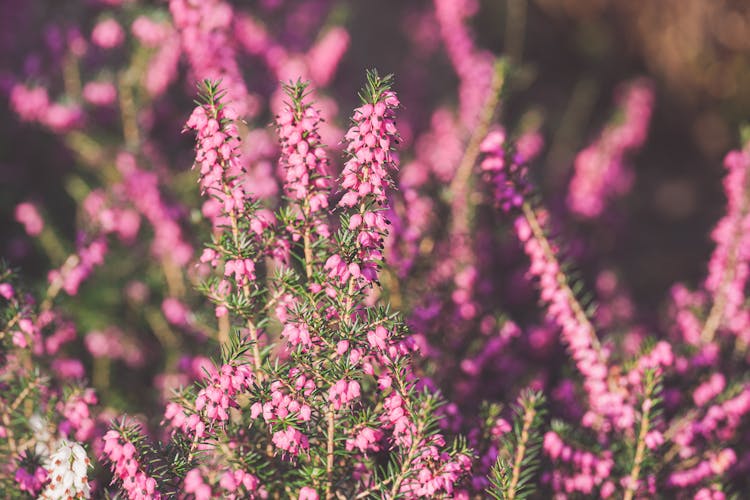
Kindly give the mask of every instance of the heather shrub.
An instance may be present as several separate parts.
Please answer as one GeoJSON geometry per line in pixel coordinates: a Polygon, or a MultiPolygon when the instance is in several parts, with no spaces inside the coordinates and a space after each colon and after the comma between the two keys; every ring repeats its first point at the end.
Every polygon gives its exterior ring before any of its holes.
{"type": "Polygon", "coordinates": [[[537,2],[506,1],[503,51],[494,49],[483,15],[498,8],[467,0],[436,0],[382,9],[325,0],[255,2],[97,0],[49,6],[18,5],[0,24],[21,50],[11,53],[0,39],[9,66],[0,72],[0,88],[8,114],[0,160],[5,259],[0,268],[0,490],[5,498],[298,498],[697,498],[741,498],[747,490],[750,314],[748,303],[750,196],[750,134],[743,128],[723,161],[723,199],[712,220],[711,247],[678,282],[660,288],[655,277],[646,295],[606,248],[625,246],[647,221],[631,217],[627,206],[643,194],[641,161],[653,138],[664,83],[628,71],[599,109],[585,104],[587,79],[559,120],[540,111],[546,94],[535,91],[536,68],[521,57],[527,20],[537,2]],[[35,159],[44,175],[29,179],[18,158],[35,159]],[[579,115],[586,106],[598,113],[585,128],[579,115]],[[364,67],[393,66],[393,75],[364,67]]]}

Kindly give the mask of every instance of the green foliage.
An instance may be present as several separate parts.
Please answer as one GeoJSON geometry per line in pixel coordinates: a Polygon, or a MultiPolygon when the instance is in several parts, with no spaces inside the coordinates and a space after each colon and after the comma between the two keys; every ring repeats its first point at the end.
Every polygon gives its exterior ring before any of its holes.
{"type": "Polygon", "coordinates": [[[367,69],[366,76],[367,81],[365,87],[359,92],[359,96],[363,104],[373,104],[379,102],[381,97],[384,92],[391,90],[394,82],[394,77],[392,73],[381,77],[376,69],[367,69]]]}
{"type": "Polygon", "coordinates": [[[513,429],[504,439],[505,449],[500,453],[496,462],[492,468],[489,478],[491,485],[486,492],[494,498],[503,500],[522,499],[527,498],[535,492],[535,482],[536,474],[540,466],[540,453],[543,437],[541,429],[544,422],[545,408],[545,399],[542,393],[530,391],[524,391],[519,398],[518,402],[514,409],[513,429]]]}

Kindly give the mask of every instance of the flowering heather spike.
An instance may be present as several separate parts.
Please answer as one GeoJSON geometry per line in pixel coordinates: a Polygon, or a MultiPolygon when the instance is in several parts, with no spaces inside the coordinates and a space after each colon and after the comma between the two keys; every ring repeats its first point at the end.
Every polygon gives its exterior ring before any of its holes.
{"type": "Polygon", "coordinates": [[[512,159],[506,150],[508,146],[505,130],[501,128],[491,131],[481,143],[480,150],[485,155],[480,164],[481,170],[485,172],[494,189],[494,199],[505,212],[515,209],[520,209],[525,200],[530,196],[531,188],[528,179],[528,168],[525,162],[519,163],[512,159]]]}
{"type": "Polygon", "coordinates": [[[585,426],[605,430],[612,426],[622,429],[629,428],[633,421],[634,410],[625,400],[621,392],[610,390],[607,354],[601,347],[594,328],[584,309],[579,302],[558,260],[558,248],[547,238],[546,221],[549,215],[544,211],[534,208],[526,198],[530,189],[525,166],[517,164],[505,154],[505,136],[500,132],[492,132],[482,144],[482,149],[487,155],[482,162],[482,169],[489,173],[489,179],[495,189],[496,201],[506,211],[521,212],[515,216],[514,225],[516,234],[530,260],[529,274],[538,279],[541,300],[546,306],[547,317],[561,328],[563,338],[579,371],[585,378],[584,386],[588,394],[589,410],[582,420],[585,426]]]}
{"type": "Polygon", "coordinates": [[[220,91],[218,83],[213,83],[206,80],[203,84],[202,102],[194,110],[186,124],[186,129],[194,130],[197,135],[196,157],[194,166],[199,168],[201,190],[210,199],[215,199],[220,205],[219,216],[214,215],[212,221],[217,228],[229,218],[236,217],[245,210],[245,196],[239,179],[244,170],[239,162],[237,150],[239,145],[238,133],[233,121],[237,119],[237,114],[221,102],[225,92],[220,91]]]}
{"type": "Polygon", "coordinates": [[[391,182],[391,174],[398,169],[398,158],[392,151],[399,138],[395,125],[395,109],[400,105],[396,95],[391,89],[393,78],[391,74],[381,78],[376,71],[367,71],[367,84],[359,95],[363,104],[355,110],[351,120],[353,124],[344,137],[347,141],[346,152],[348,158],[341,175],[341,185],[343,194],[338,206],[351,207],[359,205],[362,213],[368,203],[373,201],[382,205],[386,203],[386,190],[391,182]]]}
{"type": "Polygon", "coordinates": [[[535,485],[532,481],[539,466],[539,453],[542,441],[542,435],[540,430],[545,411],[545,400],[543,394],[526,391],[519,397],[513,426],[514,432],[504,437],[503,441],[506,443],[506,453],[499,456],[492,468],[490,478],[491,486],[487,491],[493,498],[510,500],[517,499],[522,500],[535,492],[535,485]]]}
{"type": "Polygon", "coordinates": [[[379,264],[382,260],[383,241],[388,232],[389,221],[383,216],[382,207],[387,205],[387,190],[391,184],[391,175],[398,167],[398,157],[392,150],[399,138],[395,125],[395,109],[400,105],[396,94],[391,90],[392,74],[381,78],[376,71],[368,71],[366,87],[359,94],[363,104],[354,111],[351,128],[345,134],[347,159],[340,178],[341,196],[338,205],[342,207],[355,207],[355,213],[349,218],[348,229],[356,234],[357,255],[353,261],[348,262],[337,254],[330,256],[325,265],[331,278],[337,278],[342,284],[347,282],[358,291],[360,281],[367,283],[377,280],[379,264]]]}
{"type": "Polygon", "coordinates": [[[310,279],[313,256],[312,246],[314,237],[326,238],[331,235],[324,216],[328,205],[328,195],[330,188],[329,167],[327,155],[321,141],[319,127],[323,120],[319,112],[308,101],[307,83],[298,80],[296,83],[283,86],[289,98],[285,107],[277,117],[276,126],[281,148],[280,163],[285,170],[284,191],[297,206],[300,211],[307,275],[310,279]]]}
{"type": "Polygon", "coordinates": [[[176,28],[180,36],[183,52],[187,57],[193,78],[198,79],[222,80],[237,113],[243,116],[250,111],[248,92],[238,64],[236,51],[230,37],[234,19],[234,9],[230,3],[219,0],[207,0],[199,2],[184,0],[169,0],[169,7],[176,28]]]}
{"type": "Polygon", "coordinates": [[[750,144],[743,150],[730,152],[723,162],[728,172],[724,180],[724,188],[727,199],[726,215],[718,222],[712,234],[716,246],[708,265],[708,274],[704,286],[713,299],[712,308],[701,332],[701,340],[705,343],[712,341],[716,332],[722,325],[726,325],[729,330],[742,337],[743,342],[749,342],[750,311],[743,307],[745,289],[750,271],[750,194],[750,144]]]}
{"type": "Polygon", "coordinates": [[[478,3],[471,0],[434,0],[433,3],[440,34],[453,67],[460,80],[459,90],[460,106],[460,116],[462,124],[466,129],[473,130],[480,118],[480,114],[490,87],[491,87],[493,58],[492,54],[484,50],[478,50],[470,33],[465,24],[465,19],[475,13],[478,7],[478,3]]]}
{"type": "MultiPolygon", "coordinates": [[[[398,163],[390,148],[397,138],[392,112],[399,102],[390,88],[391,80],[371,72],[362,95],[364,103],[354,112],[354,124],[347,137],[349,161],[341,178],[353,181],[342,189],[354,195],[353,213],[341,212],[342,226],[335,240],[320,238],[329,179],[325,176],[327,161],[317,130],[321,118],[307,100],[306,85],[300,82],[285,87],[290,100],[277,119],[288,204],[277,213],[277,223],[262,233],[271,239],[304,238],[304,278],[286,262],[270,280],[269,293],[277,298],[276,313],[282,324],[280,337],[286,341],[283,355],[270,354],[275,365],[255,363],[255,374],[242,364],[246,349],[240,341],[225,344],[225,363],[218,369],[209,368],[203,384],[166,408],[165,419],[192,442],[190,455],[221,443],[236,425],[232,412],[250,428],[246,443],[240,438],[237,446],[256,447],[274,462],[292,461],[325,471],[320,475],[309,475],[303,467],[296,475],[299,494],[310,499],[322,493],[328,498],[369,489],[410,498],[453,493],[455,484],[466,471],[470,462],[464,448],[447,448],[434,414],[440,400],[420,387],[410,365],[414,345],[400,337],[404,325],[386,309],[362,307],[363,288],[377,279],[377,266],[382,259],[380,248],[388,225],[379,205],[385,204],[389,175],[398,163]],[[354,483],[341,486],[343,479],[363,467],[374,471],[374,452],[387,452],[394,466],[389,470],[356,478],[354,483]],[[318,236],[314,241],[310,230],[315,229],[318,236]]],[[[258,256],[267,243],[247,244],[242,251],[242,266],[233,256],[232,238],[225,236],[204,254],[204,261],[224,260],[226,280],[236,283],[241,294],[252,285],[241,272],[246,261],[262,263],[258,256]]],[[[209,495],[218,488],[210,473],[201,467],[188,471],[183,486],[198,497],[209,495]]],[[[199,117],[221,107],[221,95],[215,84],[207,84],[205,102],[194,115],[199,117]]],[[[223,228],[225,234],[244,223],[237,213],[228,215],[232,226],[223,228]]],[[[272,471],[264,484],[269,490],[278,491],[272,471]]],[[[227,452],[220,448],[212,457],[225,461],[227,452]]],[[[248,469],[261,478],[261,469],[248,469]]],[[[188,123],[199,129],[209,125],[188,123]]]]}
{"type": "MultiPolygon", "coordinates": [[[[220,82],[204,81],[200,102],[187,121],[186,128],[196,132],[197,138],[195,166],[200,168],[200,185],[204,195],[209,198],[204,204],[204,212],[209,216],[217,233],[225,233],[219,240],[220,253],[212,248],[206,248],[201,257],[201,262],[209,262],[215,267],[221,259],[224,266],[224,279],[208,292],[216,304],[216,317],[225,317],[230,306],[236,308],[246,321],[253,345],[253,354],[256,371],[261,364],[257,327],[251,318],[252,298],[253,291],[257,290],[255,269],[257,256],[254,251],[257,238],[268,224],[255,213],[255,206],[245,191],[241,181],[245,171],[238,158],[239,137],[235,122],[237,115],[224,101],[225,92],[220,89],[220,82]],[[236,291],[241,297],[234,301],[231,295],[236,291]]],[[[218,333],[223,344],[228,340],[228,332],[224,329],[218,333]]]]}
{"type": "Polygon", "coordinates": [[[137,442],[142,440],[138,429],[134,427],[128,428],[121,427],[108,431],[104,436],[103,458],[110,462],[115,479],[119,482],[130,500],[143,500],[152,499],[157,500],[163,498],[162,494],[157,488],[156,480],[147,473],[146,464],[142,462],[142,457],[138,455],[140,451],[136,446],[137,442]]]}
{"type": "Polygon", "coordinates": [[[337,27],[327,31],[323,37],[309,50],[307,57],[307,64],[312,80],[319,86],[323,86],[329,83],[333,77],[341,59],[348,48],[350,39],[349,34],[343,28],[337,27]]]}
{"type": "Polygon", "coordinates": [[[577,215],[590,219],[601,215],[609,198],[625,194],[633,183],[633,175],[625,163],[627,155],[641,147],[646,138],[653,104],[653,91],[648,81],[638,80],[621,89],[617,98],[620,109],[613,122],[607,126],[596,141],[578,154],[575,160],[575,171],[570,183],[567,200],[568,207],[577,215]]]}

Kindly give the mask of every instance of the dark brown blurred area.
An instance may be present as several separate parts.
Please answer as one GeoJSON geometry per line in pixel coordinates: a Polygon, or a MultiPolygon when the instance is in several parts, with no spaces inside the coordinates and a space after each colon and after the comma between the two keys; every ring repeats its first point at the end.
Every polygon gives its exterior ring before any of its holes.
{"type": "Polygon", "coordinates": [[[706,263],[713,247],[709,234],[724,210],[722,157],[730,150],[741,146],[740,128],[750,121],[750,0],[483,0],[475,24],[480,45],[517,59],[530,74],[528,87],[511,92],[505,115],[511,118],[535,109],[544,117],[545,155],[535,169],[547,201],[555,208],[555,198],[563,197],[576,153],[588,144],[612,115],[614,94],[619,84],[642,75],[654,81],[656,102],[647,143],[631,160],[637,179],[632,192],[617,205],[618,221],[596,227],[573,224],[569,233],[575,236],[586,235],[599,262],[585,267],[590,280],[600,266],[615,265],[640,304],[649,309],[662,302],[670,286],[679,280],[694,285],[705,277],[706,263]]]}
{"type": "Polygon", "coordinates": [[[535,0],[540,9],[553,17],[566,17],[585,24],[601,24],[612,23],[621,36],[616,42],[638,52],[649,73],[660,79],[671,98],[679,100],[696,114],[691,131],[694,140],[704,152],[713,155],[721,154],[730,146],[733,134],[725,120],[732,122],[746,120],[750,115],[750,2],[746,0],[535,0]]]}

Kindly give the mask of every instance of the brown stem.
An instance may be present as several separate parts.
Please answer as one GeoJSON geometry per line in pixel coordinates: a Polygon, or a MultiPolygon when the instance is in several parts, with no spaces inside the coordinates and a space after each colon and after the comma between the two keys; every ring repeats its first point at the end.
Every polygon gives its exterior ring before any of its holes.
{"type": "MultiPolygon", "coordinates": [[[[399,474],[394,481],[389,498],[395,498],[403,482],[408,476],[412,462],[416,457],[416,455],[419,450],[419,445],[423,440],[422,434],[425,430],[425,421],[423,417],[418,419],[416,432],[412,436],[412,440],[409,451],[406,458],[403,462],[399,474]]],[[[407,412],[410,416],[415,414],[415,409],[413,405],[413,401],[409,398],[403,396],[406,392],[406,386],[400,370],[393,372],[396,390],[401,394],[406,405],[407,412]]]]}
{"type": "Polygon", "coordinates": [[[38,380],[35,379],[26,387],[24,389],[16,398],[12,404],[7,408],[7,414],[10,414],[16,410],[28,395],[38,384],[38,380]]]}
{"type": "MultiPolygon", "coordinates": [[[[256,376],[261,377],[261,359],[258,342],[258,330],[252,319],[248,316],[246,319],[249,332],[253,347],[253,359],[256,376]]],[[[236,210],[233,210],[229,212],[233,240],[235,248],[239,248],[239,230],[236,210]]],[[[250,285],[246,281],[242,287],[244,297],[248,302],[251,297],[250,285]]],[[[223,180],[222,182],[223,191],[227,196],[231,196],[231,189],[223,180]]],[[[222,345],[228,341],[228,335],[225,339],[220,336],[220,340],[222,345]]]]}
{"type": "Polygon", "coordinates": [[[312,260],[313,256],[312,254],[311,239],[309,231],[309,228],[307,228],[303,237],[304,241],[305,267],[306,275],[309,281],[312,277],[312,260]]]}
{"type": "Polygon", "coordinates": [[[327,415],[327,433],[326,470],[327,478],[325,496],[327,500],[331,499],[333,497],[332,492],[334,457],[335,420],[335,413],[332,405],[330,406],[327,415]]]}
{"type": "MultiPolygon", "coordinates": [[[[418,450],[418,444],[422,439],[412,439],[412,443],[406,458],[403,462],[399,474],[395,480],[392,487],[388,498],[396,498],[401,486],[408,475],[411,464],[414,459],[418,450]]],[[[422,431],[422,425],[421,422],[416,434],[420,435],[422,431]]]]}
{"type": "Polygon", "coordinates": [[[98,391],[102,391],[108,388],[109,386],[111,367],[110,359],[103,356],[96,356],[93,361],[93,382],[98,391]]]}
{"type": "Polygon", "coordinates": [[[63,82],[66,94],[67,95],[77,100],[82,96],[82,87],[78,57],[70,52],[69,52],[64,56],[62,71],[63,69],[63,82]]]}
{"type": "Polygon", "coordinates": [[[140,134],[137,119],[137,109],[134,100],[130,79],[127,72],[123,72],[119,74],[118,83],[118,90],[120,110],[124,139],[127,147],[134,148],[140,143],[140,134]]]}
{"type": "Polygon", "coordinates": [[[225,345],[229,340],[229,333],[231,325],[228,317],[229,316],[225,315],[218,318],[218,326],[217,333],[216,337],[220,345],[225,345]]]}
{"type": "Polygon", "coordinates": [[[557,258],[539,222],[535,212],[530,203],[524,202],[522,206],[523,214],[532,232],[534,237],[539,243],[548,261],[557,263],[558,270],[556,276],[556,280],[558,285],[566,295],[566,299],[573,312],[577,322],[583,326],[589,333],[592,346],[597,353],[600,361],[605,362],[599,341],[596,335],[596,330],[589,320],[586,314],[569,285],[566,275],[560,268],[557,258]]]}
{"type": "MultiPolygon", "coordinates": [[[[327,429],[326,474],[327,479],[326,488],[326,499],[332,498],[333,469],[334,463],[335,423],[336,416],[333,407],[330,406],[326,416],[327,424],[327,429]]],[[[344,308],[342,320],[346,326],[351,325],[351,310],[353,306],[355,284],[355,279],[352,275],[349,280],[347,295],[344,308]]]]}
{"type": "Polygon", "coordinates": [[[145,311],[144,316],[155,336],[166,352],[167,356],[166,362],[168,366],[173,366],[176,359],[177,353],[181,352],[180,346],[181,344],[180,338],[173,332],[169,325],[165,320],[160,310],[153,307],[148,307],[145,311]]]}
{"type": "Polygon", "coordinates": [[[12,456],[16,454],[17,447],[9,416],[7,413],[4,413],[2,417],[2,421],[5,428],[8,445],[12,456]]]}
{"type": "MultiPolygon", "coordinates": [[[[750,212],[750,196],[745,195],[743,198],[739,214],[727,254],[727,261],[726,266],[708,317],[701,332],[700,336],[702,343],[710,343],[713,339],[724,317],[727,300],[727,287],[734,277],[736,273],[736,267],[739,257],[740,247],[744,233],[745,220],[750,212]]],[[[747,190],[750,179],[745,179],[745,190],[747,190]]]]}
{"type": "Polygon", "coordinates": [[[629,476],[629,480],[622,500],[632,500],[637,489],[637,481],[640,476],[641,466],[644,458],[646,445],[645,438],[650,424],[649,421],[649,410],[644,410],[638,437],[635,455],[633,465],[629,476]]]}
{"type": "MultiPolygon", "coordinates": [[[[253,360],[256,373],[261,378],[261,358],[259,349],[258,338],[258,331],[256,325],[249,318],[247,321],[248,328],[253,347],[253,360]]],[[[249,297],[249,293],[247,291],[245,295],[249,297]]],[[[247,285],[244,287],[247,288],[247,285]]]]}
{"type": "Polygon", "coordinates": [[[514,500],[516,495],[515,489],[520,479],[521,469],[522,463],[525,455],[529,437],[529,433],[535,417],[536,415],[536,411],[532,405],[531,407],[527,408],[524,416],[523,425],[518,445],[515,456],[512,475],[508,490],[508,500],[514,500]]]}
{"type": "Polygon", "coordinates": [[[51,261],[57,264],[65,259],[68,254],[62,241],[62,240],[54,229],[46,223],[38,238],[40,244],[51,261]]]}
{"type": "Polygon", "coordinates": [[[37,386],[38,380],[35,379],[26,386],[11,404],[3,409],[2,417],[2,421],[6,431],[8,444],[11,454],[15,455],[17,448],[16,441],[12,429],[10,417],[14,411],[18,408],[31,391],[37,386]]]}
{"type": "Polygon", "coordinates": [[[558,186],[565,183],[576,152],[576,145],[580,143],[582,131],[592,113],[599,91],[596,81],[590,77],[585,77],[578,81],[573,89],[567,105],[560,120],[560,124],[553,135],[547,156],[548,169],[544,178],[546,186],[558,186]]]}
{"type": "Polygon", "coordinates": [[[736,266],[742,232],[740,224],[731,243],[728,255],[726,271],[723,276],[707,319],[701,331],[700,337],[701,341],[705,344],[712,342],[718,329],[721,325],[725,310],[727,299],[726,289],[734,276],[734,267],[736,266]]]}
{"type": "Polygon", "coordinates": [[[49,286],[41,303],[40,308],[42,312],[47,311],[51,308],[54,300],[62,288],[63,284],[63,276],[74,268],[79,264],[80,260],[79,256],[76,254],[71,254],[65,261],[61,269],[58,278],[52,281],[49,286]]]}
{"type": "Polygon", "coordinates": [[[19,322],[22,317],[20,313],[18,313],[12,317],[5,326],[5,330],[0,331],[0,339],[1,339],[5,336],[10,334],[11,329],[15,326],[15,324],[19,322]]]}
{"type": "Polygon", "coordinates": [[[305,268],[306,275],[308,282],[311,281],[313,269],[313,259],[310,222],[311,211],[310,206],[309,199],[305,199],[302,210],[304,216],[305,226],[303,237],[304,248],[305,268]]]}
{"type": "MultiPolygon", "coordinates": [[[[671,424],[663,434],[665,442],[671,442],[674,436],[684,428],[696,419],[699,414],[697,409],[691,410],[681,417],[675,422],[671,424]]],[[[670,450],[665,453],[663,459],[660,463],[665,464],[669,463],[677,454],[682,448],[682,446],[675,444],[670,450]]]]}
{"type": "Polygon", "coordinates": [[[169,295],[173,297],[180,298],[184,296],[185,292],[185,288],[183,280],[183,276],[179,268],[169,256],[164,256],[161,261],[162,267],[166,281],[169,295]]]}
{"type": "Polygon", "coordinates": [[[479,148],[481,143],[487,135],[490,125],[499,107],[501,90],[505,81],[505,70],[504,63],[496,62],[490,90],[481,113],[480,119],[470,138],[463,156],[449,187],[451,199],[452,223],[451,235],[464,230],[467,223],[466,219],[469,211],[467,207],[470,189],[470,184],[473,169],[479,154],[479,148]]]}

